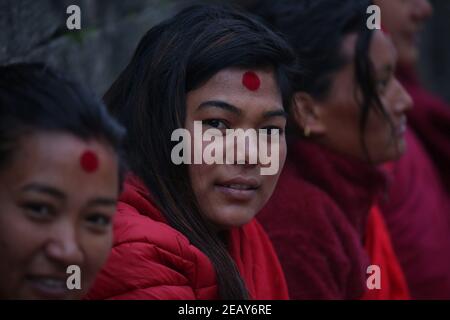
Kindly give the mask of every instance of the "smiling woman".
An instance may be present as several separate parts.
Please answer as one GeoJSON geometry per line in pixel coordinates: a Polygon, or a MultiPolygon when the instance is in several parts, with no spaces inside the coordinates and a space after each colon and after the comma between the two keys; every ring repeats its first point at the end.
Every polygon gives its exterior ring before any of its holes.
{"type": "MultiPolygon", "coordinates": [[[[194,138],[196,122],[203,124],[197,129],[202,136],[212,128],[217,136],[223,138],[230,129],[279,131],[278,161],[281,169],[286,156],[286,144],[284,130],[286,123],[285,111],[291,100],[290,79],[295,58],[290,48],[284,40],[252,18],[230,9],[211,6],[193,6],[151,29],[142,39],[130,63],[107,93],[105,99],[111,111],[128,129],[126,151],[131,171],[120,199],[115,227],[116,239],[112,255],[87,298],[186,299],[287,299],[286,283],[277,258],[265,233],[253,218],[269,198],[275,187],[279,174],[264,176],[260,174],[261,163],[249,163],[249,151],[256,146],[252,143],[242,150],[244,162],[230,164],[173,164],[171,156],[177,141],[171,141],[172,134],[180,128],[194,138]]],[[[201,144],[198,148],[201,155],[210,144],[201,144]]]]}
{"type": "Polygon", "coordinates": [[[119,189],[119,166],[118,149],[124,130],[108,116],[103,106],[75,84],[56,74],[41,65],[12,65],[0,68],[0,254],[0,299],[57,299],[79,298],[88,290],[110,251],[112,239],[112,221],[119,189]],[[81,290],[70,290],[67,286],[67,267],[75,264],[81,269],[81,290]]]}

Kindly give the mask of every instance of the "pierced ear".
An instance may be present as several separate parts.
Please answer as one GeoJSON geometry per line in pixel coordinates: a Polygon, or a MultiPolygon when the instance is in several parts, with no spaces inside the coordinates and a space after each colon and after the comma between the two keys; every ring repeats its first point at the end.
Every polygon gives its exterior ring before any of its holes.
{"type": "Polygon", "coordinates": [[[324,134],[326,130],[321,118],[321,109],[322,107],[318,101],[309,94],[305,92],[297,92],[294,97],[293,112],[293,116],[296,123],[301,130],[305,132],[305,135],[312,135],[310,136],[320,135],[324,134]]]}

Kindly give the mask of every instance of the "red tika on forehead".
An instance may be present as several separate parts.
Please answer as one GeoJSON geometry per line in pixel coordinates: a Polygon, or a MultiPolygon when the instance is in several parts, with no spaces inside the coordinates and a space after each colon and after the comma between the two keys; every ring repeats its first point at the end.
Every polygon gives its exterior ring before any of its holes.
{"type": "Polygon", "coordinates": [[[94,172],[98,169],[99,163],[98,157],[94,152],[90,151],[86,151],[84,152],[83,152],[80,158],[80,164],[82,168],[85,172],[90,173],[94,172]]]}
{"type": "Polygon", "coordinates": [[[243,74],[242,83],[248,90],[252,91],[256,91],[260,88],[261,82],[261,81],[257,74],[253,72],[250,71],[243,74]]]}

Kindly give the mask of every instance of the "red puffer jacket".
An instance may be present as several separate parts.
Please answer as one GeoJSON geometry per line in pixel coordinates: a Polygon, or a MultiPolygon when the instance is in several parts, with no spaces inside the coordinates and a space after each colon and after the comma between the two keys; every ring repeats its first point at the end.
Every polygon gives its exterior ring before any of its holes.
{"type": "MultiPolygon", "coordinates": [[[[126,179],[124,191],[120,197],[114,224],[114,245],[108,260],[86,298],[93,299],[218,299],[218,287],[214,268],[208,257],[191,244],[185,236],[167,224],[164,218],[149,199],[149,192],[137,179],[130,176],[126,179]]],[[[229,251],[235,262],[248,289],[252,299],[288,299],[288,293],[283,273],[276,255],[268,238],[255,219],[243,227],[230,230],[229,251]]]]}

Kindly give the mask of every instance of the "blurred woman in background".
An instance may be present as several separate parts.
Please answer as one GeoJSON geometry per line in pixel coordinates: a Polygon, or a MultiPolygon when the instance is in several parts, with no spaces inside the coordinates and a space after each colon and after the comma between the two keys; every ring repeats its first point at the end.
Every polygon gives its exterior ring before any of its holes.
{"type": "Polygon", "coordinates": [[[288,297],[284,276],[275,253],[265,233],[253,218],[271,196],[279,175],[265,176],[260,175],[261,164],[251,164],[247,160],[241,164],[175,164],[171,156],[175,143],[171,138],[176,129],[186,129],[194,136],[194,121],[202,121],[201,132],[216,128],[217,136],[224,137],[229,129],[264,129],[279,133],[279,163],[282,168],[286,154],[284,130],[286,123],[286,107],[290,105],[292,93],[290,89],[291,69],[296,57],[284,40],[255,20],[237,12],[219,7],[195,6],[187,9],[151,29],[142,39],[131,61],[106,94],[105,100],[110,110],[127,129],[126,152],[131,171],[125,183],[125,189],[120,198],[114,228],[116,238],[111,256],[87,298],[97,299],[284,299],[288,297]]]}
{"type": "Polygon", "coordinates": [[[286,35],[300,58],[306,73],[304,80],[294,84],[296,93],[291,115],[293,126],[287,162],[274,195],[258,217],[273,241],[285,271],[292,299],[409,299],[408,287],[378,205],[386,192],[387,182],[384,173],[376,168],[380,164],[398,159],[405,151],[406,112],[412,107],[411,99],[394,75],[397,62],[397,53],[390,39],[381,31],[368,29],[366,11],[370,1],[313,0],[315,1],[261,1],[253,10],[277,30],[286,35]],[[375,264],[379,269],[367,268],[375,264]],[[380,283],[375,281],[378,272],[380,283]]]}
{"type": "Polygon", "coordinates": [[[432,8],[428,0],[374,0],[374,4],[380,5],[383,29],[390,35],[398,53],[398,63],[397,76],[413,99],[414,107],[408,114],[409,129],[406,134],[408,149],[403,158],[389,164],[386,168],[390,175],[389,200],[382,203],[382,209],[392,236],[394,246],[404,269],[413,298],[422,299],[450,299],[450,227],[450,106],[428,92],[422,87],[415,70],[419,54],[418,45],[420,32],[424,24],[432,14],[432,8]]]}
{"type": "Polygon", "coordinates": [[[119,192],[119,147],[124,131],[109,115],[102,104],[76,84],[39,64],[18,64],[0,67],[0,295],[0,299],[78,299],[87,292],[100,268],[106,260],[112,246],[112,221],[119,192]],[[81,288],[69,290],[67,268],[74,265],[79,266],[81,288]]]}

